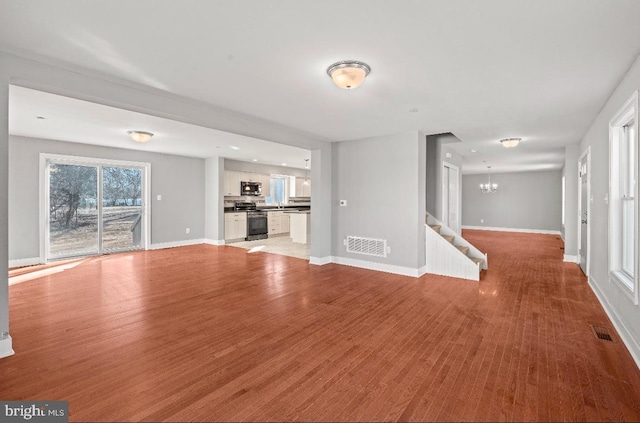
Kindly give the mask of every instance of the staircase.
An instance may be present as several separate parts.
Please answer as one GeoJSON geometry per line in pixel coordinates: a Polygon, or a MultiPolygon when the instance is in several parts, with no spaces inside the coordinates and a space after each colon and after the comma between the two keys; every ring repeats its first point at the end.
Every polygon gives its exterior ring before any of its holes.
{"type": "Polygon", "coordinates": [[[425,220],[426,242],[426,272],[434,274],[454,277],[479,281],[481,271],[488,269],[488,262],[487,255],[482,253],[475,247],[448,227],[432,216],[427,214],[425,220]]]}

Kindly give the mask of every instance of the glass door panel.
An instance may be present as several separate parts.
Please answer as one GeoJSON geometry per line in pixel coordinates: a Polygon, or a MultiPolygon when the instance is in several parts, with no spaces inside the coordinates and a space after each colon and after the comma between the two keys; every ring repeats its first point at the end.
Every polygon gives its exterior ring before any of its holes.
{"type": "Polygon", "coordinates": [[[105,252],[109,252],[141,248],[142,226],[142,169],[104,166],[102,170],[102,248],[105,252]]]}
{"type": "Polygon", "coordinates": [[[57,164],[51,163],[49,167],[49,252],[48,257],[54,259],[77,256],[99,254],[98,202],[97,181],[98,168],[94,166],[88,166],[57,164]]]}

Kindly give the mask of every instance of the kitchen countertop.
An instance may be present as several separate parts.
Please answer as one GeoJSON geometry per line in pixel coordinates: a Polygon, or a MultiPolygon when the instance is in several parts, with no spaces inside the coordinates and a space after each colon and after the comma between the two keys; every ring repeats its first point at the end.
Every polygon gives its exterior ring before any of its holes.
{"type": "Polygon", "coordinates": [[[287,213],[294,214],[292,213],[299,214],[310,214],[311,212],[311,210],[284,210],[285,213],[287,213]]]}

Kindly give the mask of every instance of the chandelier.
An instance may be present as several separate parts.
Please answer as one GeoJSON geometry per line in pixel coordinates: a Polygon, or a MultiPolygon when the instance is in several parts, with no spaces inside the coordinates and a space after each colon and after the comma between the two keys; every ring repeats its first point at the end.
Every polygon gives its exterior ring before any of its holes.
{"type": "Polygon", "coordinates": [[[482,193],[494,193],[497,191],[498,185],[495,183],[491,183],[490,172],[491,166],[487,166],[488,172],[488,182],[485,184],[480,183],[480,188],[482,193]]]}

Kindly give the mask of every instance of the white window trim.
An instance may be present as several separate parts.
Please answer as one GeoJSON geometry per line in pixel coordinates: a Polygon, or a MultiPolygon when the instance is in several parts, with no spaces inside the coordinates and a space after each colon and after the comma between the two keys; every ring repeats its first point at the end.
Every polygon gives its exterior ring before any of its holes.
{"type": "Polygon", "coordinates": [[[39,168],[39,228],[40,250],[40,261],[45,264],[49,259],[47,252],[48,239],[49,235],[47,228],[48,211],[46,205],[48,204],[49,188],[47,178],[47,164],[51,161],[61,164],[77,165],[127,167],[144,169],[143,176],[143,183],[145,195],[143,199],[142,213],[143,221],[143,232],[141,249],[146,250],[150,248],[151,240],[151,229],[150,225],[151,207],[151,164],[146,162],[138,162],[65,155],[45,153],[40,153],[39,168]]]}
{"type": "Polygon", "coordinates": [[[619,171],[611,165],[614,157],[621,153],[616,153],[618,148],[617,144],[618,140],[614,134],[631,121],[636,123],[634,127],[636,144],[638,140],[638,93],[637,89],[612,118],[609,123],[609,227],[608,243],[609,249],[609,281],[614,283],[637,306],[639,301],[639,268],[640,256],[639,247],[638,194],[638,147],[635,148],[635,173],[634,178],[636,182],[634,190],[634,279],[630,278],[628,274],[614,267],[614,263],[619,260],[615,255],[618,248],[614,243],[618,241],[614,232],[614,217],[617,213],[616,204],[618,193],[614,192],[614,178],[621,178],[613,173],[619,171]]]}

